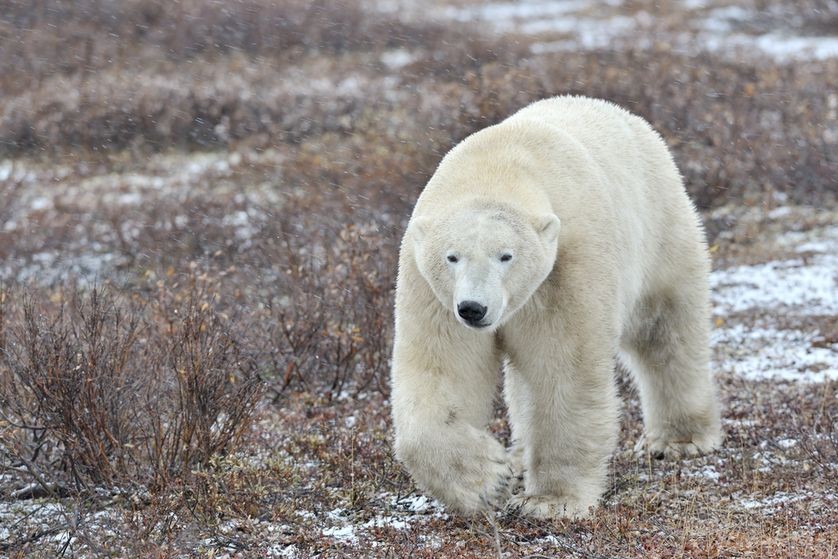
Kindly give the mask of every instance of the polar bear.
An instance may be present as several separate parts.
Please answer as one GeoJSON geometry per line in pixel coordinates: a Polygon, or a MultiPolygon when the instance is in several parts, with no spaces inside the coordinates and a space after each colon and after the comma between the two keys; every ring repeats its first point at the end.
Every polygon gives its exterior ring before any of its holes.
{"type": "Polygon", "coordinates": [[[694,455],[716,448],[722,439],[715,386],[709,368],[709,261],[702,226],[663,140],[644,120],[606,101],[566,96],[537,101],[500,123],[469,136],[446,155],[418,199],[401,245],[396,295],[392,387],[395,453],[421,488],[456,510],[470,513],[502,505],[534,517],[585,517],[604,492],[609,457],[617,443],[619,409],[614,376],[617,358],[631,370],[641,395],[645,434],[639,445],[656,457],[694,455]],[[508,451],[487,430],[502,371],[513,444],[508,451]],[[524,482],[522,491],[510,489],[517,476],[524,482]]]}

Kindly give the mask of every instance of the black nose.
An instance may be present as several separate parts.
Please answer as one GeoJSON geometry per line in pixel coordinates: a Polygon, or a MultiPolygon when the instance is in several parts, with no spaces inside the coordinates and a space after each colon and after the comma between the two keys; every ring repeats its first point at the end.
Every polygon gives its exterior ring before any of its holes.
{"type": "Polygon", "coordinates": [[[486,315],[487,307],[480,304],[474,301],[465,301],[458,304],[457,310],[460,317],[470,324],[477,324],[486,315]]]}

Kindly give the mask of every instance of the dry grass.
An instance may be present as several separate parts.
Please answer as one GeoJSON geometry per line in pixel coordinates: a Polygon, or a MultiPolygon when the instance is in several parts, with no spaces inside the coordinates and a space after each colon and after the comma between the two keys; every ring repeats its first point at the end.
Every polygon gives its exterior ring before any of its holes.
{"type": "MultiPolygon", "coordinates": [[[[594,519],[582,522],[531,522],[502,516],[471,519],[447,516],[432,504],[409,512],[415,487],[391,455],[388,386],[392,297],[398,242],[412,204],[442,154],[460,139],[541,96],[576,93],[609,98],[648,118],[672,147],[691,192],[702,208],[775,205],[780,201],[835,207],[835,98],[824,85],[838,80],[837,59],[792,63],[676,52],[665,45],[532,55],[529,36],[489,36],[480,29],[395,17],[355,3],[250,0],[232,3],[83,0],[75,3],[0,1],[0,155],[15,158],[0,164],[0,473],[0,550],[10,556],[261,556],[286,552],[293,556],[478,557],[493,555],[599,557],[831,557],[835,549],[835,404],[834,383],[774,385],[722,375],[728,442],[719,454],[681,463],[638,463],[622,452],[614,458],[612,488],[594,519]],[[323,532],[354,525],[355,542],[323,532]],[[394,51],[410,55],[398,65],[387,61],[394,51]]],[[[781,249],[767,243],[755,252],[752,237],[766,233],[724,217],[707,220],[718,262],[733,263],[777,257],[781,249]]],[[[620,449],[627,449],[639,435],[639,406],[627,381],[620,380],[626,406],[620,449]]],[[[683,14],[671,5],[660,16],[676,29],[683,14]]],[[[509,431],[501,408],[492,429],[503,439],[509,431]]],[[[621,7],[629,13],[650,8],[646,1],[621,7]]],[[[815,317],[829,335],[835,317],[815,317]]]]}

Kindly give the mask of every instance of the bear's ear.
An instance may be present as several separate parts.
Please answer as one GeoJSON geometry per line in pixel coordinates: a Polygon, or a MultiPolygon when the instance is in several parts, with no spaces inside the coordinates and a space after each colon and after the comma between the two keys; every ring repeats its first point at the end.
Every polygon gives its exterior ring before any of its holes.
{"type": "Polygon", "coordinates": [[[423,240],[428,230],[430,219],[427,217],[415,217],[411,219],[409,226],[414,243],[418,243],[423,240]]]}
{"type": "Polygon", "coordinates": [[[560,231],[561,225],[560,219],[554,214],[549,214],[538,219],[537,222],[536,229],[543,242],[549,244],[555,242],[557,239],[560,231]]]}

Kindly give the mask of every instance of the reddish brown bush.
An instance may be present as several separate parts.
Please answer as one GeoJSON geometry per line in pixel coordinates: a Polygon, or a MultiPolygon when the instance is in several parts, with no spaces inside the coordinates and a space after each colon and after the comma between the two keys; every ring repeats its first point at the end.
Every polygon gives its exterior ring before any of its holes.
{"type": "Polygon", "coordinates": [[[313,232],[312,236],[293,235],[288,229],[280,230],[278,244],[270,247],[269,258],[276,258],[279,276],[274,297],[268,298],[264,304],[268,327],[266,343],[272,368],[279,377],[274,387],[279,393],[289,387],[327,393],[330,398],[338,395],[350,385],[355,394],[369,387],[388,393],[388,367],[392,330],[391,305],[395,267],[393,238],[382,235],[371,226],[343,225],[333,237],[313,232]]]}
{"type": "Polygon", "coordinates": [[[213,457],[231,451],[249,422],[260,391],[251,365],[227,325],[211,307],[212,299],[195,284],[174,296],[180,300],[155,301],[148,305],[117,296],[110,288],[94,288],[87,293],[73,291],[55,304],[34,303],[33,295],[14,293],[20,304],[9,305],[11,295],[4,293],[3,315],[15,314],[19,319],[8,328],[0,362],[0,406],[5,420],[0,436],[0,454],[5,463],[31,477],[45,491],[79,492],[103,485],[148,484],[176,477],[187,478],[192,467],[207,465],[213,457]]]}

